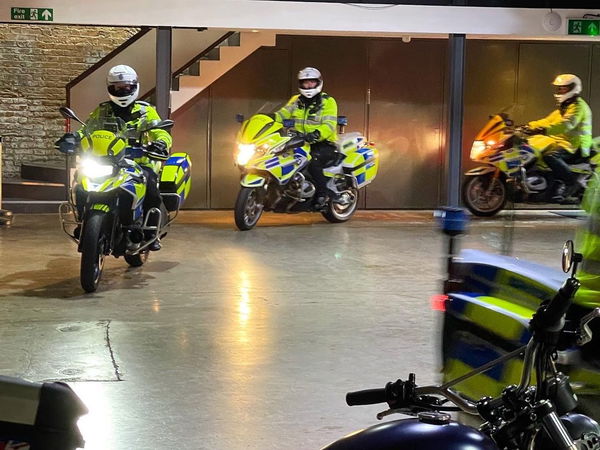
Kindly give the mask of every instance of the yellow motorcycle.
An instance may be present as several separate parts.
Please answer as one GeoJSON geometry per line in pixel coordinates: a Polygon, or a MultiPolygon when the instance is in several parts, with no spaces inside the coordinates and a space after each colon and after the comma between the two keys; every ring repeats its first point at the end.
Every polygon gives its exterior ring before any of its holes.
{"type": "MultiPolygon", "coordinates": [[[[565,186],[562,181],[554,178],[551,170],[543,161],[542,152],[552,141],[547,136],[526,134],[522,128],[514,126],[513,122],[504,112],[491,117],[487,124],[480,131],[473,142],[470,155],[471,160],[483,164],[466,172],[462,191],[463,203],[476,216],[493,216],[503,209],[507,200],[514,202],[543,203],[557,203],[551,198],[565,186]]],[[[600,161],[600,157],[597,153],[600,138],[595,138],[591,158],[577,157],[569,163],[571,171],[577,176],[579,185],[585,186],[593,171],[600,161]]],[[[584,191],[582,188],[576,195],[580,201],[584,191]]]]}
{"type": "Polygon", "coordinates": [[[191,187],[191,161],[186,153],[175,153],[165,161],[161,171],[159,188],[162,201],[160,208],[152,208],[148,211],[143,211],[143,203],[147,188],[147,180],[141,167],[134,161],[146,153],[145,133],[151,129],[168,129],[173,126],[173,121],[165,120],[159,123],[148,123],[139,130],[129,129],[124,121],[118,118],[104,118],[92,119],[84,124],[71,109],[63,107],[59,110],[65,118],[75,120],[84,125],[82,141],[72,150],[78,157],[76,179],[68,202],[61,204],[60,213],[63,230],[76,243],[81,256],[80,279],[83,289],[89,293],[97,289],[102,274],[105,256],[110,255],[117,257],[123,256],[128,264],[135,267],[143,265],[148,257],[150,244],[166,234],[167,228],[175,218],[191,187]],[[150,225],[150,218],[154,218],[157,225],[150,225]]]}
{"type": "MultiPolygon", "coordinates": [[[[327,188],[338,194],[337,198],[329,200],[323,209],[315,207],[313,201],[316,189],[307,169],[311,160],[310,145],[305,142],[304,137],[293,129],[294,120],[286,120],[282,125],[266,115],[258,114],[245,121],[242,116],[237,119],[243,123],[237,137],[237,147],[236,164],[241,171],[241,187],[235,205],[235,223],[240,230],[248,230],[254,227],[265,210],[284,213],[303,212],[320,212],[329,222],[338,223],[348,221],[358,207],[359,189],[372,182],[377,173],[379,161],[378,150],[359,133],[341,133],[337,143],[338,155],[330,167],[326,167],[323,172],[329,179],[327,188]]],[[[338,125],[343,128],[347,123],[346,118],[340,115],[338,125]]]]}

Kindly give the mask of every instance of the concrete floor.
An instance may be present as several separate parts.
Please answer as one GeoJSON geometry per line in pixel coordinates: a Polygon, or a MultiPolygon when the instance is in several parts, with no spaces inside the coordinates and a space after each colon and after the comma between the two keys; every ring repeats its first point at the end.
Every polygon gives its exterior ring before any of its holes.
{"type": "MultiPolygon", "coordinates": [[[[184,212],[165,240],[163,250],[153,255],[145,267],[129,270],[123,260],[108,260],[99,292],[84,296],[79,285],[79,254],[63,235],[55,215],[17,216],[13,227],[0,230],[0,341],[4,350],[0,361],[0,374],[36,380],[67,380],[91,410],[79,423],[89,449],[284,449],[317,448],[356,429],[375,423],[380,406],[348,408],[344,400],[346,391],[379,386],[415,371],[421,384],[437,380],[437,314],[430,310],[429,298],[439,290],[443,264],[443,241],[432,221],[430,212],[360,212],[349,224],[329,225],[319,215],[265,216],[257,228],[249,232],[235,231],[230,212],[184,212]]],[[[559,268],[561,243],[572,235],[578,221],[550,214],[519,212],[513,235],[514,254],[559,268]]],[[[510,223],[500,219],[474,221],[463,246],[497,251],[510,223]]]]}

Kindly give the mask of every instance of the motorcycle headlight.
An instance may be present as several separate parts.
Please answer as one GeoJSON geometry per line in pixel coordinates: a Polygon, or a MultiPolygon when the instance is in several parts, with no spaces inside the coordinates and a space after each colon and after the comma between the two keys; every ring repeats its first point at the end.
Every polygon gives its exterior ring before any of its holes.
{"type": "Polygon", "coordinates": [[[481,158],[485,152],[487,148],[486,142],[477,140],[473,142],[473,143],[470,154],[470,158],[473,160],[477,160],[481,158]]]}
{"type": "Polygon", "coordinates": [[[255,153],[256,147],[254,144],[238,144],[238,152],[236,157],[236,161],[238,165],[243,166],[247,164],[255,153]]]}
{"type": "Polygon", "coordinates": [[[90,178],[99,178],[108,176],[113,173],[113,165],[102,164],[97,161],[93,159],[83,159],[80,164],[81,170],[83,175],[90,178]]]}

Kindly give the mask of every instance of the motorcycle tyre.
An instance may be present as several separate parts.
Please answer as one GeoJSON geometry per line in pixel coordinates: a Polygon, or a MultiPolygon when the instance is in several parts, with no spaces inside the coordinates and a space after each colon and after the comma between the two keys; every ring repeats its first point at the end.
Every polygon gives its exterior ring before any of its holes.
{"type": "Polygon", "coordinates": [[[324,218],[331,223],[342,223],[348,221],[352,217],[356,210],[358,206],[359,194],[358,190],[352,189],[355,196],[354,204],[349,207],[351,211],[342,216],[336,213],[334,209],[334,202],[329,201],[325,210],[320,212],[324,218]]]}
{"type": "Polygon", "coordinates": [[[104,214],[92,214],[87,220],[83,228],[83,235],[81,238],[81,257],[80,280],[82,288],[89,293],[96,291],[101,277],[104,263],[104,246],[105,238],[103,235],[104,214]]]}
{"type": "Polygon", "coordinates": [[[470,176],[466,178],[463,184],[462,190],[462,194],[463,202],[469,211],[473,214],[477,216],[484,217],[491,217],[495,215],[504,208],[507,200],[508,189],[505,182],[501,179],[497,180],[502,184],[504,196],[503,197],[498,206],[492,209],[487,211],[483,211],[477,208],[470,202],[467,194],[471,184],[477,180],[485,178],[489,178],[493,177],[493,174],[484,174],[486,175],[470,176]]]}
{"type": "Polygon", "coordinates": [[[246,220],[245,215],[247,205],[251,195],[253,194],[257,195],[257,188],[242,187],[239,192],[235,204],[234,213],[235,223],[239,230],[244,231],[252,229],[256,224],[260,218],[264,209],[264,205],[260,204],[256,206],[260,209],[252,220],[246,220]]]}

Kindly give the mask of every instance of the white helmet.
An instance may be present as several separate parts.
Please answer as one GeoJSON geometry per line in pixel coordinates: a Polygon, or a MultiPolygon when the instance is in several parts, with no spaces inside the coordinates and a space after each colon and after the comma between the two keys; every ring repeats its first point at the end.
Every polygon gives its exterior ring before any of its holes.
{"type": "Polygon", "coordinates": [[[126,65],[117,65],[110,69],[107,76],[107,87],[110,99],[113,102],[119,106],[126,107],[136,100],[139,94],[139,87],[138,76],[134,69],[126,65]]]}
{"type": "Polygon", "coordinates": [[[320,71],[315,68],[310,67],[306,67],[298,72],[299,91],[304,97],[308,98],[312,98],[321,92],[323,87],[323,82],[322,77],[320,71]],[[303,80],[313,80],[317,82],[316,86],[307,89],[303,87],[303,80]]]}
{"type": "Polygon", "coordinates": [[[581,93],[582,89],[582,83],[579,77],[575,75],[571,74],[561,74],[556,77],[552,83],[555,87],[555,91],[554,96],[558,104],[561,104],[567,100],[581,93]]]}

